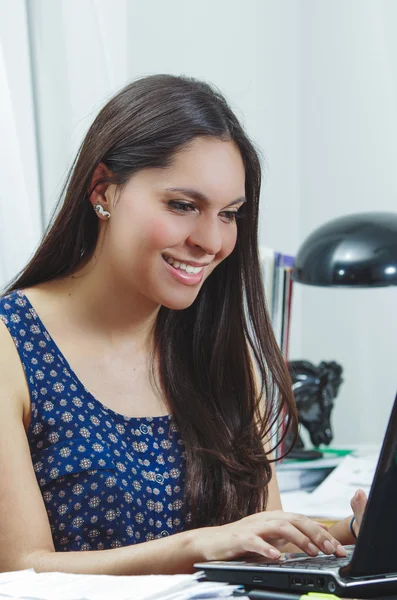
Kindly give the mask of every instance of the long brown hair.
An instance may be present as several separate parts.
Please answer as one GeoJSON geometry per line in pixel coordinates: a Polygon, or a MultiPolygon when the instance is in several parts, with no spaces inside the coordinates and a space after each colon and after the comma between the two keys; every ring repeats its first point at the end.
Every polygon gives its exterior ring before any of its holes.
{"type": "Polygon", "coordinates": [[[221,263],[204,283],[194,303],[188,309],[176,311],[161,306],[155,326],[154,349],[159,357],[161,387],[171,408],[186,446],[185,507],[189,527],[223,524],[264,509],[267,502],[267,486],[271,477],[270,460],[262,445],[283,412],[286,428],[297,425],[297,416],[289,373],[274,336],[265,302],[258,255],[258,214],[261,179],[261,168],[258,153],[221,93],[213,86],[193,78],[160,74],[137,80],[126,86],[104,106],[89,129],[66,179],[57,209],[40,245],[28,265],[10,284],[6,292],[28,287],[72,273],[94,251],[98,233],[98,222],[89,200],[89,185],[96,166],[103,161],[113,175],[101,180],[123,186],[134,172],[147,168],[164,168],[170,165],[177,151],[198,136],[209,136],[223,140],[233,140],[239,148],[245,166],[247,199],[244,218],[238,220],[237,244],[230,256],[221,263]],[[259,386],[255,384],[255,370],[258,374],[259,386]]]}

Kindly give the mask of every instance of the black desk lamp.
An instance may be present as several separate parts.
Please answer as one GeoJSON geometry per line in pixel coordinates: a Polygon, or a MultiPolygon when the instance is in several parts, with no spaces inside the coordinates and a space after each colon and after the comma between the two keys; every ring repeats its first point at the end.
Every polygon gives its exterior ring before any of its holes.
{"type": "Polygon", "coordinates": [[[369,212],[344,216],[328,222],[318,228],[308,236],[299,249],[296,257],[292,279],[297,282],[317,286],[364,287],[377,287],[393,285],[397,285],[397,213],[385,212],[369,212]]]}
{"type": "MultiPolygon", "coordinates": [[[[326,223],[311,233],[300,247],[296,256],[292,278],[296,282],[315,286],[352,287],[364,288],[397,285],[397,213],[385,212],[369,212],[343,216],[326,223]]],[[[340,365],[334,362],[329,363],[323,362],[317,368],[308,361],[293,361],[289,363],[293,381],[293,387],[301,422],[309,431],[312,442],[315,446],[319,443],[329,444],[332,439],[332,432],[329,420],[334,398],[342,381],[340,365]],[[318,404],[313,411],[313,404],[318,404]]],[[[290,456],[297,458],[314,458],[315,452],[304,450],[300,437],[290,456]]]]}

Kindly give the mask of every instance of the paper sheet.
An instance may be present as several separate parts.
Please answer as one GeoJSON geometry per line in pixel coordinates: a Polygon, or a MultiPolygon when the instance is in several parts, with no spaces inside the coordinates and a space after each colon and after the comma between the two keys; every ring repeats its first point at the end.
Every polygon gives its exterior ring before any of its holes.
{"type": "Polygon", "coordinates": [[[234,590],[239,587],[217,582],[198,582],[198,575],[113,576],[101,575],[81,575],[61,573],[35,573],[33,569],[24,571],[0,574],[0,598],[16,598],[26,600],[110,600],[158,600],[197,600],[203,598],[218,598],[231,596],[234,590]]]}

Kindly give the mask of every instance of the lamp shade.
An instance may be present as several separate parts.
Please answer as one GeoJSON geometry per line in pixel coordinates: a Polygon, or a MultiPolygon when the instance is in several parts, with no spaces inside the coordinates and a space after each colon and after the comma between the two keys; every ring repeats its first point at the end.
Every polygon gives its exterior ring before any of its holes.
{"type": "Polygon", "coordinates": [[[397,213],[387,212],[369,212],[343,216],[325,223],[309,235],[299,249],[295,259],[294,269],[292,277],[294,281],[315,286],[374,287],[397,285],[397,213]]]}

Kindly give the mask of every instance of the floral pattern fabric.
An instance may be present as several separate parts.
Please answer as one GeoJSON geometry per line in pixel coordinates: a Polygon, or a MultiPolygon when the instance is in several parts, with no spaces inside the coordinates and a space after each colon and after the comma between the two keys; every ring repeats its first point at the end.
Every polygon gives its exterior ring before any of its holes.
{"type": "Polygon", "coordinates": [[[108,408],[92,396],[75,374],[49,334],[27,297],[20,289],[0,298],[0,318],[9,330],[19,354],[30,390],[32,415],[28,436],[33,465],[47,511],[56,551],[109,549],[163,537],[184,530],[183,509],[183,484],[186,461],[184,445],[172,416],[134,418],[124,416],[108,408]]]}

